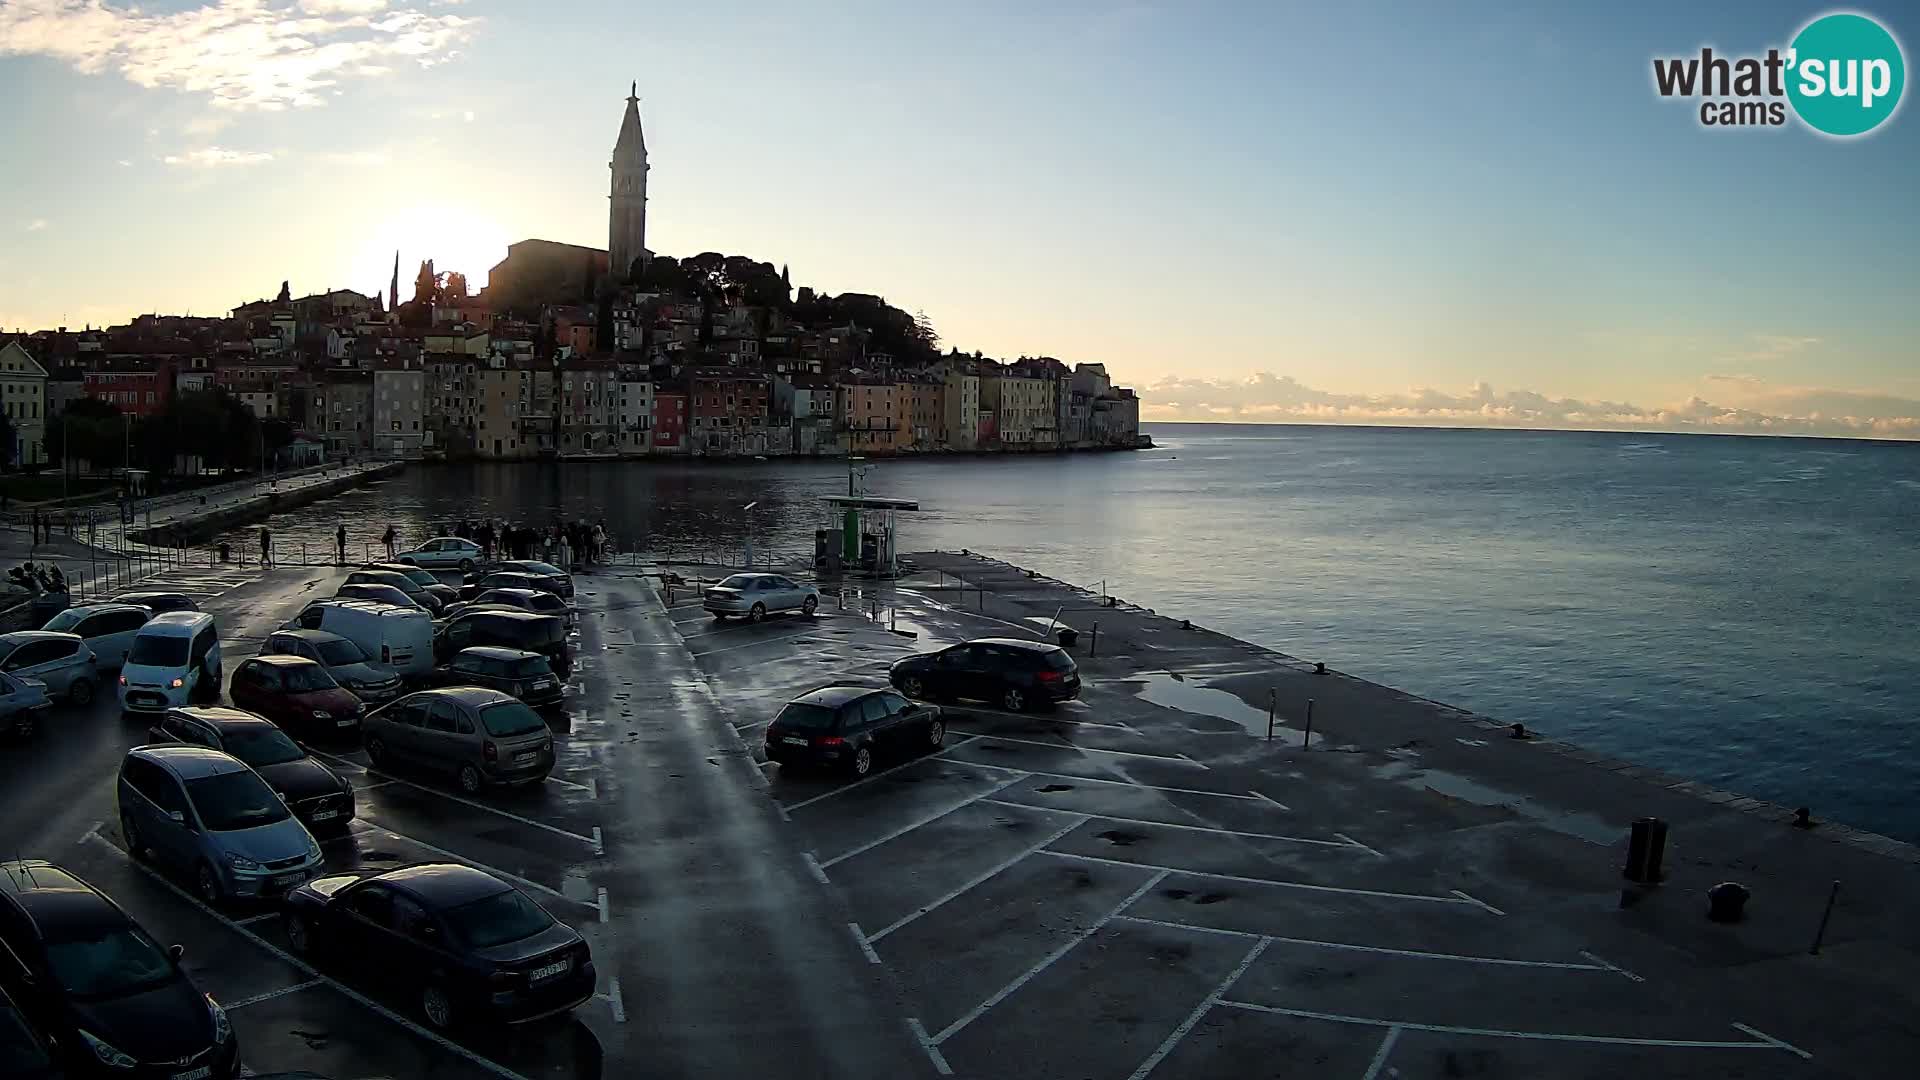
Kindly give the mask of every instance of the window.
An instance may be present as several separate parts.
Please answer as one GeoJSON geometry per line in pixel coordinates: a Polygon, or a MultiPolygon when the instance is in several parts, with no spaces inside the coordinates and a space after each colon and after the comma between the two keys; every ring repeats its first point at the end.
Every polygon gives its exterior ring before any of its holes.
{"type": "Polygon", "coordinates": [[[454,733],[457,729],[456,707],[449,702],[443,701],[434,701],[426,717],[425,727],[431,731],[446,733],[454,733]]]}
{"type": "Polygon", "coordinates": [[[395,905],[393,892],[380,884],[366,884],[355,890],[348,899],[347,907],[350,912],[381,927],[390,927],[393,922],[395,905]]]}
{"type": "Polygon", "coordinates": [[[867,723],[877,723],[885,720],[889,712],[888,708],[881,695],[872,695],[860,701],[862,719],[867,723]]]}

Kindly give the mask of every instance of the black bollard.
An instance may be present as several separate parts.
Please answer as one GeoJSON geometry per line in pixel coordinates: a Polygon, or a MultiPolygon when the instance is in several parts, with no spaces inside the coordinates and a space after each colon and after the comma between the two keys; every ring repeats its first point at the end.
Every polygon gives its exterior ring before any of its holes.
{"type": "Polygon", "coordinates": [[[1742,921],[1744,915],[1744,907],[1751,894],[1744,886],[1734,882],[1722,882],[1707,890],[1708,904],[1707,917],[1714,922],[1731,923],[1742,921]]]}
{"type": "Polygon", "coordinates": [[[1662,867],[1668,827],[1661,819],[1649,817],[1635,820],[1631,825],[1628,853],[1623,875],[1629,880],[1644,884],[1656,884],[1662,879],[1662,867]]]}

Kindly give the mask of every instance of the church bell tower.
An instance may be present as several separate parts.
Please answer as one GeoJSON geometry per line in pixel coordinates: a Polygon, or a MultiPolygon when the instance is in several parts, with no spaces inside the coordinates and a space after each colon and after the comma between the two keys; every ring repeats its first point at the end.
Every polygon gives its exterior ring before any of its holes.
{"type": "Polygon", "coordinates": [[[634,261],[650,255],[645,246],[648,165],[635,84],[630,89],[622,124],[611,159],[611,185],[609,223],[610,274],[615,281],[627,282],[634,261]]]}

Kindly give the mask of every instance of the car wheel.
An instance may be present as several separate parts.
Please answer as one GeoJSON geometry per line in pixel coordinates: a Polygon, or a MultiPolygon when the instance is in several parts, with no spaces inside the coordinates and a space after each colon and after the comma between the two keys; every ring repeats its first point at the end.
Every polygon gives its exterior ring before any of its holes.
{"type": "Polygon", "coordinates": [[[810,616],[815,614],[818,604],[817,597],[810,595],[805,598],[802,606],[802,610],[805,615],[810,616]]]}
{"type": "Polygon", "coordinates": [[[927,739],[929,747],[936,750],[943,746],[945,729],[943,720],[935,719],[927,727],[927,739]]]}
{"type": "Polygon", "coordinates": [[[901,682],[901,689],[908,697],[916,699],[925,699],[926,695],[924,682],[918,676],[908,676],[901,682]]]}
{"type": "Polygon", "coordinates": [[[855,753],[850,763],[850,771],[855,778],[863,778],[871,773],[873,764],[872,750],[868,747],[862,745],[855,753]]]}
{"type": "Polygon", "coordinates": [[[1004,691],[1002,697],[1002,703],[1007,711],[1014,712],[1020,712],[1026,710],[1027,700],[1024,691],[1018,687],[1007,687],[1004,691]]]}
{"type": "Polygon", "coordinates": [[[483,786],[483,778],[479,770],[470,763],[462,765],[458,775],[458,781],[462,791],[468,794],[478,794],[483,786]]]}
{"type": "Polygon", "coordinates": [[[461,559],[458,565],[458,569],[464,574],[472,571],[474,564],[471,559],[461,559]]]}
{"type": "Polygon", "coordinates": [[[94,689],[91,680],[83,677],[74,680],[69,689],[69,699],[73,705],[84,706],[93,701],[94,689]]]}
{"type": "Polygon", "coordinates": [[[382,739],[375,737],[366,741],[366,748],[370,761],[376,766],[384,766],[386,762],[386,748],[382,739]]]}
{"type": "Polygon", "coordinates": [[[223,895],[221,884],[217,875],[210,864],[203,861],[198,864],[196,871],[196,893],[202,901],[211,906],[219,903],[223,895]]]}
{"type": "Polygon", "coordinates": [[[129,853],[136,861],[144,861],[146,857],[144,845],[137,826],[130,817],[123,815],[120,820],[121,831],[129,853]]]}
{"type": "Polygon", "coordinates": [[[451,997],[443,987],[436,985],[428,985],[422,993],[422,1011],[431,1025],[437,1029],[446,1030],[452,1026],[455,1014],[451,997]]]}
{"type": "Polygon", "coordinates": [[[763,621],[766,615],[766,610],[763,604],[755,603],[752,607],[748,617],[750,622],[757,623],[763,621]]]}
{"type": "Polygon", "coordinates": [[[304,916],[297,914],[288,914],[285,930],[291,951],[297,955],[306,955],[312,950],[313,931],[311,925],[304,916]]]}

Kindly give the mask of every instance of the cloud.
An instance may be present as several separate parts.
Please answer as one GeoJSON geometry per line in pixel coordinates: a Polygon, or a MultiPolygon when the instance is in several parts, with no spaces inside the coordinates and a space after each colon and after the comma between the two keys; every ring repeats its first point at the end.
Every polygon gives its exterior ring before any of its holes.
{"type": "Polygon", "coordinates": [[[131,167],[133,163],[131,160],[125,159],[118,159],[117,164],[122,167],[131,167]]]}
{"type": "Polygon", "coordinates": [[[112,7],[99,0],[10,0],[0,6],[0,55],[36,55],[62,60],[84,74],[116,71],[135,85],[203,95],[220,108],[267,110],[317,106],[346,79],[367,77],[392,62],[428,67],[449,57],[471,34],[478,20],[361,0],[216,0],[176,12],[150,13],[138,7],[112,7]]]}
{"type": "Polygon", "coordinates": [[[24,224],[25,231],[32,232],[45,231],[48,227],[48,222],[44,219],[35,218],[29,221],[24,224]]]}
{"type": "Polygon", "coordinates": [[[170,166],[183,166],[201,168],[214,168],[262,164],[274,160],[274,155],[267,152],[240,151],[215,147],[207,147],[181,154],[164,156],[161,161],[170,166]]]}
{"type": "Polygon", "coordinates": [[[1483,382],[1457,394],[1426,387],[1395,395],[1344,394],[1315,389],[1286,376],[1263,372],[1239,381],[1168,376],[1142,389],[1142,419],[1154,420],[1494,427],[1565,429],[1687,431],[1920,439],[1920,399],[1803,387],[1775,387],[1749,376],[1707,376],[1714,387],[1745,387],[1753,399],[1744,408],[1715,403],[1697,395],[1677,405],[1654,407],[1604,400],[1557,399],[1526,390],[1498,391],[1483,382]],[[1755,400],[1769,403],[1770,407],[1753,407],[1755,400]]]}

